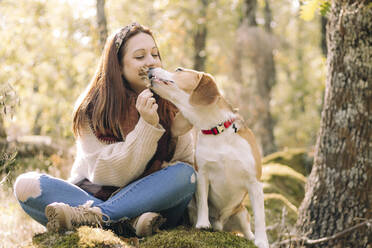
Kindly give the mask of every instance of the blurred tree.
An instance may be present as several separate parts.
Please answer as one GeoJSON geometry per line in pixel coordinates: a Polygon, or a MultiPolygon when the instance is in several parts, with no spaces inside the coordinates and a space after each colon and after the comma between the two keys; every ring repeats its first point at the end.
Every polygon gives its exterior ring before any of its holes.
{"type": "Polygon", "coordinates": [[[105,12],[105,0],[96,0],[96,10],[97,20],[99,35],[99,44],[102,51],[106,41],[108,34],[106,17],[105,12]]]}
{"type": "Polygon", "coordinates": [[[0,139],[6,138],[7,137],[4,125],[4,123],[3,118],[1,113],[0,115],[0,139]]]}
{"type": "MultiPolygon", "coordinates": [[[[372,70],[371,66],[372,22],[372,11],[369,1],[332,1],[329,16],[327,30],[327,44],[328,48],[327,67],[328,72],[324,107],[322,112],[320,133],[317,142],[313,169],[307,183],[305,198],[299,211],[298,228],[302,235],[310,239],[317,239],[334,235],[365,220],[371,221],[372,191],[372,155],[371,151],[372,143],[372,70]]],[[[358,229],[315,244],[316,247],[368,247],[372,242],[372,231],[365,225],[361,225],[358,229]]],[[[304,243],[310,245],[309,241],[304,243]]]]}
{"type": "Polygon", "coordinates": [[[206,51],[207,27],[207,12],[208,8],[209,0],[200,0],[201,5],[199,8],[199,12],[197,18],[196,27],[196,31],[194,35],[194,69],[198,71],[205,71],[206,51]]]}
{"type": "MultiPolygon", "coordinates": [[[[243,56],[249,58],[254,68],[255,74],[255,80],[253,84],[253,89],[246,88],[242,89],[242,98],[249,99],[247,109],[243,110],[243,114],[253,128],[261,145],[263,154],[266,155],[276,151],[275,139],[273,134],[274,122],[270,110],[271,90],[275,83],[275,66],[273,56],[273,45],[271,41],[271,20],[272,20],[270,7],[268,1],[266,1],[265,8],[265,27],[266,31],[258,27],[256,20],[257,0],[245,0],[243,4],[243,18],[237,34],[237,42],[235,50],[236,58],[235,66],[243,67],[242,62],[243,56]]],[[[241,69],[235,69],[237,74],[236,79],[243,80],[241,69]]]]}
{"type": "Polygon", "coordinates": [[[274,52],[276,64],[276,74],[278,82],[272,90],[272,96],[271,109],[275,122],[274,132],[277,146],[281,149],[288,147],[306,147],[311,148],[315,144],[320,121],[320,115],[325,84],[325,61],[320,48],[321,35],[320,20],[318,16],[311,22],[305,22],[298,18],[301,5],[296,1],[271,1],[271,7],[276,10],[273,13],[273,31],[275,35],[272,40],[275,45],[274,52]],[[285,9],[283,3],[287,6],[285,9]]]}

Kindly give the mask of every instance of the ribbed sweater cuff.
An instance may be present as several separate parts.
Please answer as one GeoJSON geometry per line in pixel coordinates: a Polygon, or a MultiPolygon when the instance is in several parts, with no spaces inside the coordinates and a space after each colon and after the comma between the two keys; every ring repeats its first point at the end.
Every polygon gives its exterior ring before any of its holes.
{"type": "Polygon", "coordinates": [[[149,143],[151,144],[158,141],[164,133],[166,131],[165,130],[159,123],[156,127],[148,123],[141,117],[140,118],[135,128],[137,134],[142,136],[136,136],[143,140],[143,143],[149,143]]]}

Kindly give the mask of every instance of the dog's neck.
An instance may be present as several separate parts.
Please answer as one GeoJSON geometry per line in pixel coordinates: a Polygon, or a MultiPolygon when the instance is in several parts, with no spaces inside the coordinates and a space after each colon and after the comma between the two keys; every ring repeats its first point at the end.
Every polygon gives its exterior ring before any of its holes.
{"type": "Polygon", "coordinates": [[[198,130],[205,129],[209,129],[214,127],[220,123],[236,118],[235,114],[229,106],[225,104],[222,98],[217,101],[217,103],[206,106],[177,106],[181,111],[187,120],[188,119],[198,130]]]}

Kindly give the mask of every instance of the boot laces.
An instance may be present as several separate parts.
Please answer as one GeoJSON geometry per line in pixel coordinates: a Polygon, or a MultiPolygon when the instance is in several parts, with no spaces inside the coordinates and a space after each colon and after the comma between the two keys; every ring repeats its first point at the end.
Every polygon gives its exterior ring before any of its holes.
{"type": "Polygon", "coordinates": [[[70,208],[71,212],[71,224],[74,226],[80,226],[85,224],[88,225],[97,225],[102,228],[101,222],[102,223],[104,222],[102,217],[105,216],[108,220],[110,219],[108,215],[102,213],[98,207],[92,207],[93,202],[94,201],[90,200],[84,204],[77,207],[72,207],[70,208]]]}

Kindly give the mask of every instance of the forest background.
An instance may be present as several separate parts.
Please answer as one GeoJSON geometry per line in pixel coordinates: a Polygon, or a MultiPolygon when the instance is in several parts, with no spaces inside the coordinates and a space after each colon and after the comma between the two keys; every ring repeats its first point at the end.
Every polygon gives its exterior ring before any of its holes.
{"type": "MultiPolygon", "coordinates": [[[[127,1],[107,1],[105,8],[107,20],[107,29],[109,34],[133,21],[137,21],[151,28],[155,34],[165,68],[172,70],[179,66],[194,69],[195,59],[195,40],[201,23],[206,26],[206,45],[198,52],[205,60],[204,71],[213,74],[222,90],[233,105],[239,108],[246,119],[254,124],[257,111],[246,111],[247,105],[251,103],[247,96],[254,95],[256,76],[254,66],[256,53],[266,53],[271,50],[274,56],[276,73],[270,100],[270,104],[276,148],[278,151],[287,147],[306,147],[310,149],[314,145],[319,126],[320,115],[325,84],[325,57],[322,51],[322,28],[319,15],[313,21],[307,22],[300,18],[300,5],[298,1],[272,1],[270,6],[272,15],[270,25],[273,33],[266,35],[268,45],[259,47],[253,42],[246,41],[241,47],[243,52],[241,81],[236,81],[236,65],[238,60],[235,47],[245,31],[238,30],[244,14],[242,9],[243,1],[235,0],[226,0],[212,1],[205,7],[198,1],[172,1],[164,0],[152,1],[140,0],[135,2],[127,1]]],[[[71,127],[74,102],[90,81],[96,69],[102,48],[100,44],[96,13],[96,1],[53,0],[49,1],[2,1],[0,6],[1,16],[1,58],[0,81],[12,87],[19,103],[11,118],[6,118],[4,123],[10,140],[23,135],[45,135],[57,139],[66,139],[73,145],[73,136],[71,127]]],[[[257,1],[256,21],[259,28],[265,29],[265,1],[257,1]]]]}
{"type": "MultiPolygon", "coordinates": [[[[32,170],[38,170],[66,179],[73,160],[75,149],[71,125],[74,102],[90,81],[96,69],[105,38],[119,28],[135,21],[150,27],[154,33],[166,69],[173,70],[178,67],[192,68],[212,74],[225,97],[239,110],[257,136],[263,155],[269,155],[275,152],[301,148],[303,153],[312,158],[319,130],[326,85],[326,13],[330,6],[328,1],[309,1],[313,4],[304,5],[303,1],[291,0],[270,1],[266,0],[195,0],[185,1],[173,0],[137,1],[91,0],[87,1],[67,0],[0,0],[0,100],[2,113],[0,117],[0,136],[3,140],[2,161],[3,188],[0,194],[3,228],[0,236],[8,247],[14,243],[28,242],[35,232],[44,231],[42,227],[24,215],[12,195],[10,187],[19,173],[32,170]],[[33,153],[31,157],[20,158],[21,154],[33,153]],[[22,147],[22,144],[36,144],[36,152],[33,146],[22,147]]],[[[296,212],[302,197],[295,206],[296,212]]]]}

